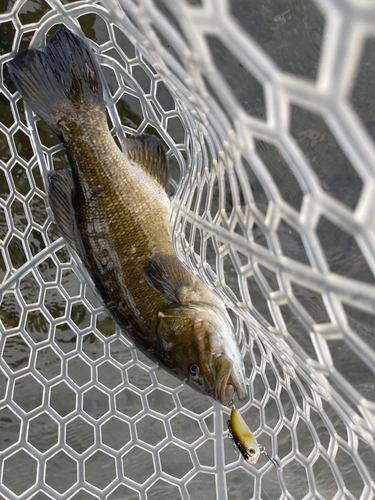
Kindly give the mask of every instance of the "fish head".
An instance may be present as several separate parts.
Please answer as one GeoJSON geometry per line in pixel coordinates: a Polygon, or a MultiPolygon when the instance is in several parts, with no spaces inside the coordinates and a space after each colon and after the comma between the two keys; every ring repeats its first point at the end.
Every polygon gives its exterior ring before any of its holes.
{"type": "Polygon", "coordinates": [[[209,395],[224,405],[229,405],[235,391],[240,401],[247,396],[244,365],[229,317],[216,307],[209,304],[194,302],[164,307],[159,312],[157,330],[157,335],[162,358],[165,365],[176,375],[192,387],[205,394],[209,395]]]}

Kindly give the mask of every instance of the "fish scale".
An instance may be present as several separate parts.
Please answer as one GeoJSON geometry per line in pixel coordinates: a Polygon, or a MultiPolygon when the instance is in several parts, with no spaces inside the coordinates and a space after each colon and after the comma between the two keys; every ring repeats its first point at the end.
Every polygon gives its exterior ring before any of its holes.
{"type": "Polygon", "coordinates": [[[64,137],[69,154],[74,157],[76,168],[76,183],[75,210],[77,223],[86,251],[85,263],[101,296],[105,297],[105,304],[117,308],[117,321],[122,314],[126,319],[121,322],[124,328],[129,323],[140,331],[149,343],[148,348],[153,346],[157,319],[156,311],[170,302],[150,286],[144,277],[143,268],[148,259],[156,252],[170,255],[177,260],[173,253],[173,248],[167,229],[169,202],[167,195],[143,168],[129,161],[118,148],[108,130],[107,125],[100,113],[93,112],[92,119],[86,120],[84,124],[71,123],[64,137]],[[107,233],[111,234],[111,239],[106,240],[108,247],[104,249],[100,242],[107,233]],[[107,232],[96,231],[98,219],[107,232]],[[92,144],[91,137],[95,134],[98,145],[92,144]],[[157,214],[157,221],[152,221],[153,214],[157,214]],[[132,247],[137,249],[136,255],[132,251],[132,247]],[[128,296],[128,300],[124,301],[124,296],[128,296]],[[146,304],[145,295],[148,299],[146,304]]]}

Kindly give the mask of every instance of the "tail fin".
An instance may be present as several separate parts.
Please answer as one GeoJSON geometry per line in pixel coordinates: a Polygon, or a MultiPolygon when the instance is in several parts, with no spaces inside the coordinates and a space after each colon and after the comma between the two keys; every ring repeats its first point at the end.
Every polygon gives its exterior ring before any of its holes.
{"type": "Polygon", "coordinates": [[[66,116],[75,115],[94,106],[104,106],[103,91],[98,68],[90,48],[78,37],[64,27],[56,32],[49,40],[43,52],[32,49],[19,53],[8,65],[8,71],[18,91],[31,108],[48,126],[57,136],[62,136],[62,122],[66,116]]]}

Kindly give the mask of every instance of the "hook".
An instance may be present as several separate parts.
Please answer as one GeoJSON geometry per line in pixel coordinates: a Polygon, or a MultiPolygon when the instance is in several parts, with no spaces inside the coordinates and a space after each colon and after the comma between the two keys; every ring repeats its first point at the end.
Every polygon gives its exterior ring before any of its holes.
{"type": "Polygon", "coordinates": [[[267,452],[264,446],[260,444],[259,443],[259,447],[260,453],[261,453],[265,454],[269,460],[273,465],[281,468],[281,466],[280,464],[275,458],[270,456],[267,452]]]}

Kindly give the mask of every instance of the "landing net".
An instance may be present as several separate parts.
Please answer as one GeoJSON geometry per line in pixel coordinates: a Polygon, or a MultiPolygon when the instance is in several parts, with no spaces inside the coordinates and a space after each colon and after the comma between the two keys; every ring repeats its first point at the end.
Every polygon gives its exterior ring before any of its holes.
{"type": "Polygon", "coordinates": [[[0,96],[0,336],[0,499],[143,499],[370,499],[374,497],[375,371],[375,243],[374,224],[375,202],[375,103],[373,87],[375,72],[375,4],[369,1],[335,0],[271,2],[228,0],[116,0],[73,2],[53,0],[1,1],[0,28],[1,91],[0,96]],[[234,453],[226,427],[229,411],[178,382],[139,353],[114,325],[91,290],[83,270],[69,254],[48,213],[45,186],[47,171],[69,167],[60,143],[24,104],[9,78],[5,63],[31,44],[38,49],[62,24],[90,40],[105,78],[109,125],[119,146],[126,134],[149,132],[158,135],[165,144],[172,171],[173,200],[170,227],[177,254],[186,267],[215,289],[231,310],[245,362],[249,387],[249,401],[237,406],[260,443],[282,464],[276,469],[263,454],[255,467],[234,453]]]}

